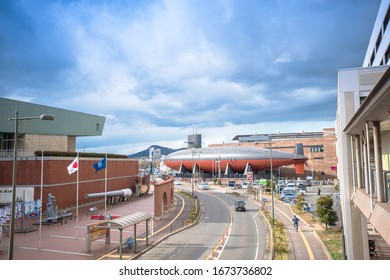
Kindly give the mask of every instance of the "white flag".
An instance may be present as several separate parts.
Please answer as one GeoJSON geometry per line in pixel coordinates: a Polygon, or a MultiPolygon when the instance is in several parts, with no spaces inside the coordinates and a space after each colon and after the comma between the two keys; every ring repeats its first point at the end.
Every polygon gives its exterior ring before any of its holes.
{"type": "Polygon", "coordinates": [[[79,163],[78,162],[78,155],[68,167],[67,167],[69,175],[70,175],[78,170],[79,163]]]}

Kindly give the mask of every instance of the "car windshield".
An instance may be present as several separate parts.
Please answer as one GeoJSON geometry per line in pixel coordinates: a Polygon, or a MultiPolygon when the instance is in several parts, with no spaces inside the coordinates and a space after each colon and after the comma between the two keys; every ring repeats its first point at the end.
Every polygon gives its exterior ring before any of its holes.
{"type": "Polygon", "coordinates": [[[236,201],[236,205],[237,205],[241,206],[245,204],[244,201],[236,201]]]}

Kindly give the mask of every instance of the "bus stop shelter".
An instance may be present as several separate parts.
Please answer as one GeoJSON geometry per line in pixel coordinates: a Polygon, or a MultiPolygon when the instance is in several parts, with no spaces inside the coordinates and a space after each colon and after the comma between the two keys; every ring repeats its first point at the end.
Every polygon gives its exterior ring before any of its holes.
{"type": "Polygon", "coordinates": [[[137,246],[137,241],[136,237],[137,233],[136,229],[136,225],[146,220],[146,245],[149,245],[148,241],[149,233],[149,228],[148,223],[153,217],[152,215],[144,212],[136,212],[134,213],[111,220],[105,220],[100,222],[95,226],[98,228],[102,228],[112,230],[110,229],[115,229],[119,230],[119,249],[120,259],[122,259],[123,248],[122,243],[123,245],[123,229],[127,228],[134,225],[134,234],[133,238],[134,242],[134,252],[136,252],[137,246]]]}

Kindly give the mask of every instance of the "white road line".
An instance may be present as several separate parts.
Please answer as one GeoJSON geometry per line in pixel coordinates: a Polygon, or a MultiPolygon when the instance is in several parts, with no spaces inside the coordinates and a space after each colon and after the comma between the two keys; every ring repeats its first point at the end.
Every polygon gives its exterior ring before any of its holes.
{"type": "Polygon", "coordinates": [[[251,215],[254,221],[256,228],[257,236],[256,234],[257,239],[257,243],[256,250],[255,259],[253,260],[257,260],[259,251],[259,245],[260,247],[259,240],[259,231],[255,217],[257,216],[257,212],[254,216],[252,215],[251,215]]]}

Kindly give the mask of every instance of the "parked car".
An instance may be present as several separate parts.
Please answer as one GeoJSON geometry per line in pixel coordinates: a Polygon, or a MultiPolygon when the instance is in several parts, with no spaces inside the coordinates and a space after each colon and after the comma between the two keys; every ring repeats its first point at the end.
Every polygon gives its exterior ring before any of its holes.
{"type": "Polygon", "coordinates": [[[288,192],[282,192],[279,197],[280,200],[284,201],[288,200],[297,199],[297,195],[296,193],[288,192]]]}
{"type": "Polygon", "coordinates": [[[305,195],[306,193],[306,186],[305,185],[301,183],[302,184],[300,184],[297,186],[299,190],[299,193],[301,193],[305,195]]]}
{"type": "Polygon", "coordinates": [[[228,187],[234,188],[235,186],[235,181],[229,181],[228,185],[230,186],[228,187]]]}
{"type": "Polygon", "coordinates": [[[303,184],[307,187],[308,187],[312,186],[312,182],[309,180],[308,180],[303,184]]]}
{"type": "Polygon", "coordinates": [[[207,182],[203,182],[198,184],[198,188],[201,190],[209,190],[210,188],[210,187],[207,182]]]}
{"type": "Polygon", "coordinates": [[[242,189],[247,189],[248,187],[248,183],[244,182],[242,185],[242,189]]]}
{"type": "Polygon", "coordinates": [[[243,211],[245,212],[246,210],[245,205],[246,205],[244,201],[242,200],[236,200],[235,203],[235,211],[243,211]]]}
{"type": "Polygon", "coordinates": [[[295,187],[295,184],[292,182],[288,182],[286,185],[286,187],[291,187],[289,188],[294,187],[295,187]]]}
{"type": "Polygon", "coordinates": [[[299,192],[299,188],[297,187],[292,183],[288,183],[286,187],[282,190],[282,192],[286,192],[288,191],[297,193],[299,192]]]}

